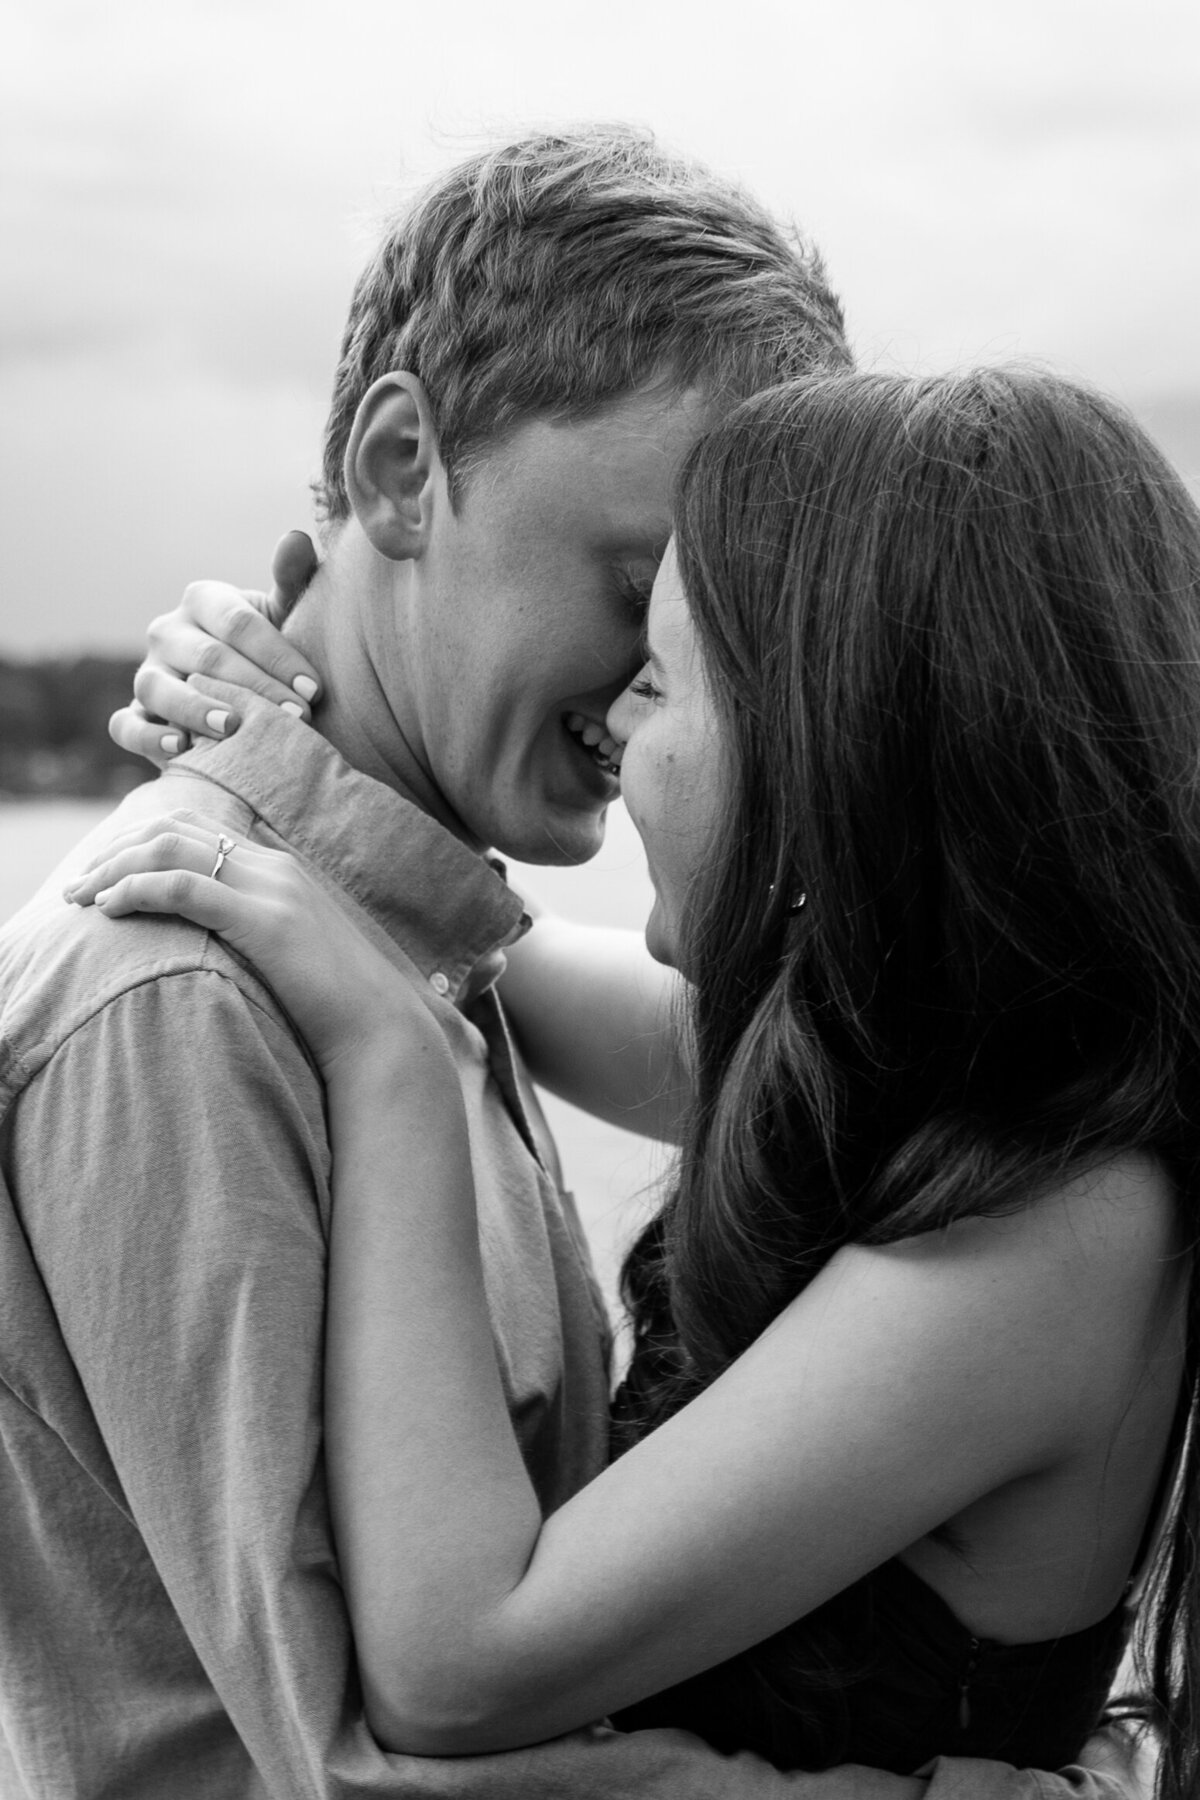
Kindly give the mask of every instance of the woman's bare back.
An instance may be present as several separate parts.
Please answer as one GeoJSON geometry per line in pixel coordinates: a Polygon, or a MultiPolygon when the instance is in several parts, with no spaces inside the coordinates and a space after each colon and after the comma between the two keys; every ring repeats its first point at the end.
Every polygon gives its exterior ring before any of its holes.
{"type": "MultiPolygon", "coordinates": [[[[977,1635],[1006,1643],[1034,1642],[1081,1630],[1110,1613],[1147,1551],[1177,1458],[1190,1258],[1181,1249],[1176,1196],[1165,1170],[1147,1157],[1122,1157],[1074,1183],[1067,1199],[1039,1202],[1042,1207],[1065,1204],[1071,1215],[1060,1222],[1067,1234],[1090,1199],[1103,1220],[1104,1255],[1088,1258],[1097,1291],[1084,1297],[1064,1287],[1062,1333],[1068,1336],[1078,1324],[1070,1310],[1086,1305],[1097,1329],[1087,1332],[1088,1382],[1078,1409],[1077,1442],[1064,1441],[1060,1457],[984,1496],[902,1554],[902,1560],[945,1600],[963,1623],[977,1635]]],[[[1043,1396],[1030,1392],[1032,1411],[1043,1396]]]]}

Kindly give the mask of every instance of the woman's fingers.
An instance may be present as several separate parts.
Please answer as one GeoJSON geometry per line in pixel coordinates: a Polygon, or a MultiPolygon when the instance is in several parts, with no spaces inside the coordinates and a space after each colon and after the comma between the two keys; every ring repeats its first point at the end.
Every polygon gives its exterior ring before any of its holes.
{"type": "Polygon", "coordinates": [[[193,836],[181,830],[171,828],[143,841],[136,841],[110,850],[64,891],[64,897],[76,904],[85,906],[93,902],[99,894],[129,875],[174,870],[210,875],[217,859],[217,842],[214,836],[193,836]]]}
{"type": "Polygon", "coordinates": [[[133,704],[117,710],[109,721],[109,736],[123,749],[161,768],[197,737],[226,737],[238,728],[241,716],[237,692],[224,704],[212,705],[210,696],[188,684],[193,674],[222,681],[234,689],[251,691],[307,720],[320,688],[319,677],[311,665],[276,629],[312,578],[318,565],[312,542],[301,532],[292,532],[277,545],[272,569],[274,584],[270,596],[248,594],[225,583],[204,581],[189,585],[178,608],[153,620],[148,631],[150,652],[135,675],[133,704]]]}
{"type": "Polygon", "coordinates": [[[219,824],[182,811],[158,817],[137,825],[112,838],[102,851],[64,891],[64,898],[86,906],[97,894],[125,873],[174,867],[188,868],[201,873],[209,872],[215,862],[219,837],[232,844],[247,859],[260,858],[267,853],[237,837],[219,824]]]}
{"type": "Polygon", "coordinates": [[[248,922],[247,915],[254,913],[255,901],[224,882],[186,867],[124,874],[96,895],[95,905],[108,917],[113,918],[139,912],[170,914],[185,918],[208,929],[225,934],[234,933],[248,922]]]}
{"type": "Polygon", "coordinates": [[[108,839],[105,850],[97,861],[110,854],[116,849],[138,842],[142,842],[162,833],[177,831],[193,837],[204,837],[211,842],[225,828],[221,821],[211,815],[200,814],[182,806],[133,824],[108,839]]]}
{"type": "Polygon", "coordinates": [[[190,741],[188,733],[174,726],[165,725],[162,719],[152,719],[145,708],[136,699],[128,705],[114,712],[108,723],[108,735],[119,747],[162,769],[188,746],[190,741]]]}
{"type": "MultiPolygon", "coordinates": [[[[198,735],[228,736],[241,720],[235,707],[227,718],[209,720],[203,711],[198,711],[181,678],[197,674],[242,690],[249,690],[305,719],[309,713],[308,702],[272,675],[263,671],[250,657],[205,632],[202,628],[176,620],[171,624],[169,644],[165,642],[140,667],[135,678],[135,694],[146,710],[198,735]]],[[[253,613],[248,613],[264,631],[274,631],[253,613]]]]}
{"type": "MultiPolygon", "coordinates": [[[[114,713],[109,722],[109,735],[120,747],[162,768],[198,737],[220,738],[232,735],[241,723],[238,699],[250,688],[306,722],[311,717],[308,705],[226,649],[220,660],[233,674],[221,681],[222,692],[216,693],[216,678],[192,675],[185,678],[165,666],[151,661],[144,662],[135,674],[135,701],[114,713]]],[[[197,660],[210,661],[202,646],[212,642],[197,635],[201,646],[197,660]]]]}
{"type": "Polygon", "coordinates": [[[134,682],[135,699],[147,715],[165,721],[167,726],[191,737],[217,738],[231,735],[241,722],[236,707],[226,706],[214,707],[213,703],[189,687],[187,678],[161,665],[147,661],[136,671],[134,682]]]}
{"type": "MultiPolygon", "coordinates": [[[[198,737],[219,738],[231,735],[241,723],[236,693],[215,705],[212,697],[190,686],[188,678],[162,663],[147,658],[134,673],[134,702],[111,715],[108,734],[120,747],[162,767],[198,737]]],[[[189,626],[186,631],[194,641],[193,659],[208,660],[207,649],[213,641],[189,626]]],[[[288,708],[303,717],[307,710],[294,695],[285,695],[288,708]]],[[[180,654],[185,633],[179,630],[180,654]]]]}
{"type": "MultiPolygon", "coordinates": [[[[152,653],[151,660],[184,674],[197,673],[249,687],[278,704],[288,699],[309,705],[319,692],[319,678],[312,666],[240,590],[218,581],[195,582],[186,590],[180,608],[153,621],[148,634],[152,653]]],[[[272,592],[294,598],[295,584],[289,556],[284,558],[284,574],[289,578],[272,592]]]]}

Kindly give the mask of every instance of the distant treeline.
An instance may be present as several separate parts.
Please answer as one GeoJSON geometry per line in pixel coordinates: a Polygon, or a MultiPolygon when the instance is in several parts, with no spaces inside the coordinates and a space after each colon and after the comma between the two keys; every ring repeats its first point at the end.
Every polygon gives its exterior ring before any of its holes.
{"type": "Polygon", "coordinates": [[[148,774],[148,766],[117,748],[108,737],[107,724],[111,713],[130,699],[136,659],[88,655],[35,661],[0,661],[0,798],[40,796],[119,796],[148,774]]]}

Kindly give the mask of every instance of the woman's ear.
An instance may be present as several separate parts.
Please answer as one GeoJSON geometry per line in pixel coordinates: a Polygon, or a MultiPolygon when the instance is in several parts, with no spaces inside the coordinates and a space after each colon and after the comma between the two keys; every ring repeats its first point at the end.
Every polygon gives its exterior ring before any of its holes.
{"type": "Polygon", "coordinates": [[[435,496],[442,470],[432,412],[422,381],[407,372],[392,372],[375,381],[358,406],[346,452],[344,475],[351,507],[368,540],[378,552],[391,560],[419,559],[427,545],[435,496]]]}

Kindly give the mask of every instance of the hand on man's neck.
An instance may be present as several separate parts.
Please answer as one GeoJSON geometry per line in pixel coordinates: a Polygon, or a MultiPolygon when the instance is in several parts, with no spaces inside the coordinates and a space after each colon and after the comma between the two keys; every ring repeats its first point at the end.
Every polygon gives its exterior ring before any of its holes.
{"type": "Polygon", "coordinates": [[[340,532],[328,556],[285,624],[285,632],[324,674],[323,695],[313,714],[313,726],[355,769],[401,792],[470,846],[481,850],[442,796],[426,762],[412,671],[406,666],[403,618],[407,565],[390,564],[378,556],[351,524],[340,532]]]}

